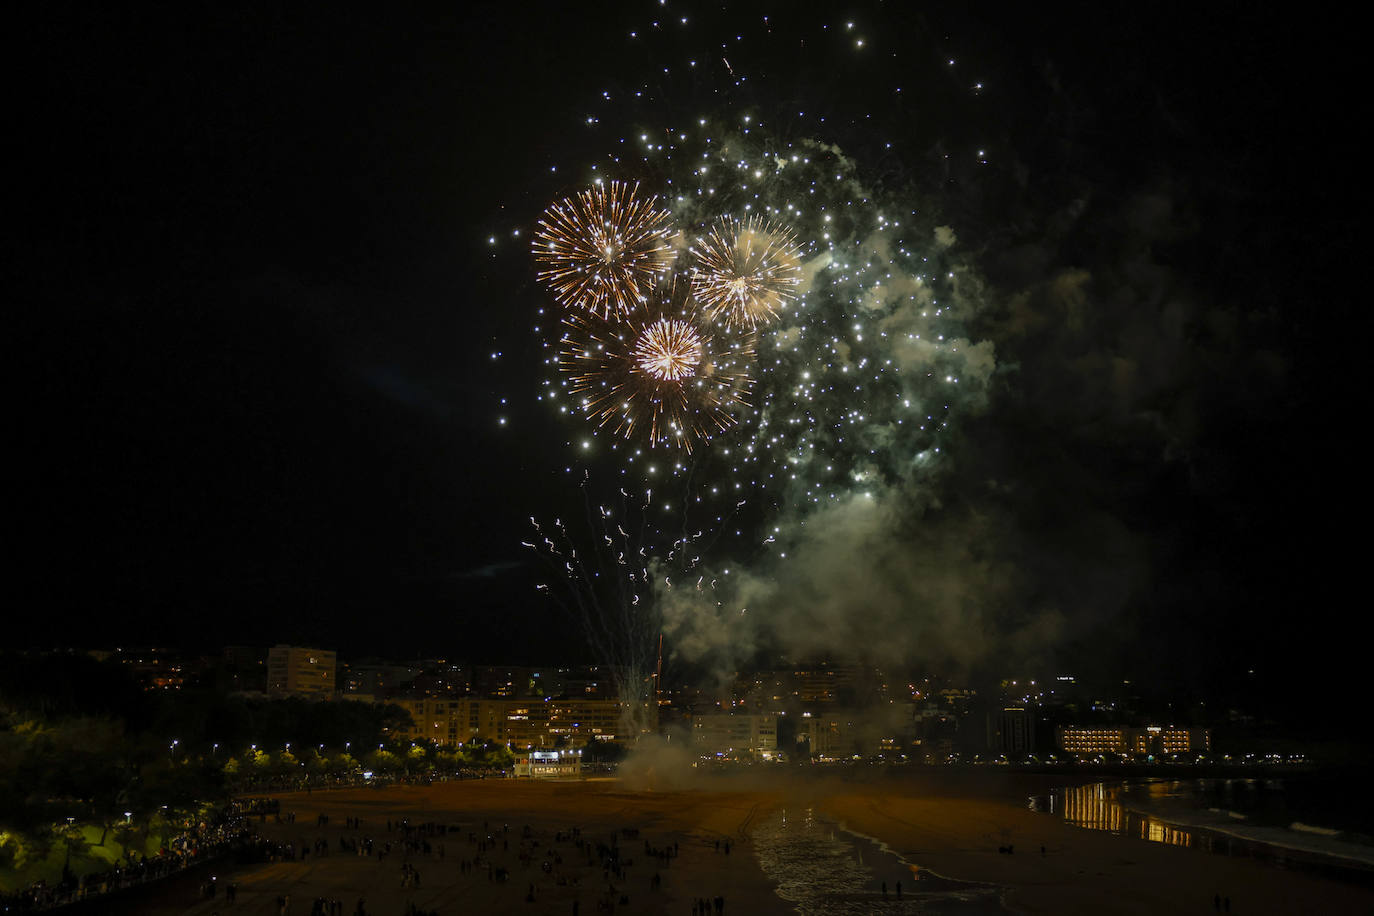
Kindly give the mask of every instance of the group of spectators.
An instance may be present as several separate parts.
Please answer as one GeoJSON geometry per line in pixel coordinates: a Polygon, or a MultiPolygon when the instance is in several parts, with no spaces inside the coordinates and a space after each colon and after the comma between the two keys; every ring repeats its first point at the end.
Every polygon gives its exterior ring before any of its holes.
{"type": "Polygon", "coordinates": [[[179,873],[194,865],[230,856],[246,861],[261,860],[272,852],[271,845],[257,835],[253,823],[280,817],[278,804],[274,799],[253,798],[236,800],[218,809],[194,819],[166,841],[154,856],[128,854],[127,860],[105,870],[77,875],[68,870],[56,884],[41,880],[17,892],[0,895],[0,913],[30,913],[117,893],[179,873]]]}

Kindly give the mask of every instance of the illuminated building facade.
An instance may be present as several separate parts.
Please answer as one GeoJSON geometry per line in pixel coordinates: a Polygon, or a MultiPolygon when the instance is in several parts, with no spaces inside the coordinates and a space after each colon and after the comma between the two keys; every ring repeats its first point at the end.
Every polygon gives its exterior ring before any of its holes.
{"type": "Polygon", "coordinates": [[[517,757],[514,772],[517,777],[544,778],[573,778],[580,777],[582,770],[582,752],[579,748],[544,751],[532,751],[517,757]]]}
{"type": "Polygon", "coordinates": [[[518,748],[552,748],[560,738],[572,746],[584,745],[594,740],[615,740],[621,731],[624,705],[620,700],[575,698],[554,700],[538,698],[506,699],[421,697],[386,701],[408,711],[414,723],[412,727],[395,730],[397,738],[429,741],[439,745],[459,745],[478,738],[518,748]]]}
{"type": "Polygon", "coordinates": [[[1210,731],[1204,728],[1190,728],[1152,725],[1143,727],[1060,725],[1056,733],[1056,744],[1061,751],[1080,756],[1089,756],[1098,754],[1155,756],[1209,752],[1211,748],[1210,731]]]}
{"type": "Polygon", "coordinates": [[[1200,728],[1182,728],[1170,726],[1148,726],[1142,729],[1132,729],[1130,737],[1133,745],[1132,750],[1135,754],[1160,755],[1207,752],[1211,750],[1209,730],[1200,728]]]}
{"type": "Polygon", "coordinates": [[[585,744],[593,740],[602,741],[616,740],[618,734],[623,740],[635,737],[624,733],[623,723],[627,720],[625,703],[617,699],[568,698],[550,701],[551,708],[548,718],[548,733],[557,737],[567,737],[572,744],[585,744]]]}
{"type": "Polygon", "coordinates": [[[769,758],[777,754],[777,716],[769,714],[701,714],[692,717],[692,737],[694,745],[700,753],[769,758]]]}
{"type": "Polygon", "coordinates": [[[529,722],[529,701],[426,697],[422,698],[399,698],[385,701],[408,712],[413,722],[412,727],[396,729],[395,737],[427,741],[443,746],[457,746],[479,738],[502,744],[510,742],[513,734],[529,722]],[[516,715],[514,730],[510,718],[513,711],[516,715]]]}
{"type": "Polygon", "coordinates": [[[270,697],[298,697],[311,700],[331,700],[335,694],[336,656],[333,650],[276,645],[267,651],[267,692],[270,697]]]}
{"type": "Polygon", "coordinates": [[[1071,754],[1080,755],[1107,754],[1127,754],[1126,728],[1118,726],[1084,726],[1062,725],[1057,728],[1056,737],[1056,744],[1059,749],[1071,754]]]}

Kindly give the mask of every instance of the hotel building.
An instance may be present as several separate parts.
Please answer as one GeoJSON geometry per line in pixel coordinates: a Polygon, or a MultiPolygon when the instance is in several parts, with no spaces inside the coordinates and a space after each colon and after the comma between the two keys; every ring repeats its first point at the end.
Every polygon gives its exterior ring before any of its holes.
{"type": "Polygon", "coordinates": [[[1142,727],[1060,725],[1056,731],[1056,745],[1061,751],[1078,756],[1090,756],[1100,754],[1125,755],[1166,755],[1184,753],[1203,753],[1211,750],[1210,730],[1203,728],[1191,728],[1153,725],[1142,727]]]}

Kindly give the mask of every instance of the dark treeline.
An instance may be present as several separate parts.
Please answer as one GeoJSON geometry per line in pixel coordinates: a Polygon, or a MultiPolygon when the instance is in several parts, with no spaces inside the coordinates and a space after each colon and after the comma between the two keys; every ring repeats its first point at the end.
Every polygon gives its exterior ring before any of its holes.
{"type": "MultiPolygon", "coordinates": [[[[306,763],[286,763],[281,749],[289,745],[299,748],[377,748],[387,742],[387,728],[410,720],[399,708],[352,702],[320,702],[235,695],[213,686],[173,690],[141,690],[125,665],[84,655],[5,652],[0,653],[0,860],[0,869],[15,869],[45,856],[53,847],[79,855],[87,843],[103,847],[109,840],[126,849],[133,834],[171,833],[197,818],[195,814],[266,773],[306,778],[306,763]],[[259,764],[245,770],[236,764],[246,759],[259,764]],[[252,747],[276,749],[274,757],[252,747]],[[82,833],[82,825],[92,826],[94,833],[82,833]]],[[[335,766],[345,774],[357,764],[345,755],[335,766]]],[[[311,764],[325,761],[316,753],[311,764]]]]}
{"type": "Polygon", "coordinates": [[[79,654],[38,656],[21,653],[0,653],[0,710],[6,717],[51,722],[74,718],[92,718],[121,723],[126,734],[167,738],[189,751],[214,747],[278,746],[288,743],[333,747],[374,745],[384,740],[387,728],[408,722],[408,714],[396,707],[353,702],[314,703],[294,698],[272,699],[231,694],[212,685],[170,690],[141,690],[125,665],[79,654]]]}

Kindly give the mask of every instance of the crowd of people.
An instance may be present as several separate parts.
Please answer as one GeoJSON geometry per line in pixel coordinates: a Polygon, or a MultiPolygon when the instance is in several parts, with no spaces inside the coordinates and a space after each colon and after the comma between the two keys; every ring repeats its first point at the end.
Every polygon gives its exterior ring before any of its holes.
{"type": "MultiPolygon", "coordinates": [[[[394,868],[392,881],[405,898],[406,916],[428,916],[419,902],[425,895],[411,893],[431,886],[431,874],[439,887],[479,880],[500,894],[504,885],[531,904],[555,892],[577,916],[586,904],[589,913],[612,913],[629,905],[633,894],[661,895],[665,876],[681,853],[681,839],[642,840],[636,827],[591,835],[579,827],[543,831],[529,825],[516,829],[505,823],[456,824],[433,821],[387,820],[383,823],[365,823],[361,817],[343,817],[341,829],[327,814],[314,816],[315,831],[291,841],[251,847],[259,856],[275,854],[280,862],[347,856],[394,868]]],[[[346,911],[344,902],[326,895],[315,898],[310,916],[336,916],[346,911]]],[[[690,909],[695,916],[723,913],[724,896],[693,898],[690,909]]],[[[367,899],[359,896],[349,913],[364,916],[373,912],[367,899]]],[[[276,832],[290,834],[295,817],[285,813],[277,819],[287,828],[276,832]]],[[[704,840],[704,848],[722,852],[721,839],[704,840]]],[[[290,915],[290,900],[279,901],[279,912],[290,915]]],[[[394,891],[382,895],[394,906],[394,891]]]]}
{"type": "MultiPolygon", "coordinates": [[[[282,823],[279,802],[269,798],[245,798],[234,800],[220,808],[191,819],[167,839],[158,852],[151,856],[129,853],[124,861],[115,863],[108,869],[77,874],[68,869],[57,883],[39,881],[21,891],[0,895],[0,913],[29,913],[58,907],[136,888],[182,872],[193,866],[217,860],[230,860],[242,863],[274,860],[291,856],[291,850],[267,838],[260,830],[270,817],[274,823],[282,823]]],[[[218,893],[218,879],[211,877],[200,886],[202,896],[213,897],[218,893]]],[[[226,902],[233,902],[238,888],[230,883],[224,890],[226,902]]]]}
{"type": "MultiPolygon", "coordinates": [[[[378,864],[397,860],[397,886],[402,892],[422,889],[427,871],[452,870],[461,881],[480,880],[495,886],[509,885],[531,903],[557,889],[578,916],[585,901],[597,913],[611,913],[630,904],[632,893],[661,894],[665,875],[681,852],[681,840],[641,841],[636,827],[591,836],[579,827],[542,831],[527,825],[515,831],[507,824],[462,825],[402,819],[370,824],[349,815],[336,824],[323,812],[313,817],[314,829],[297,834],[297,817],[271,798],[240,799],[190,825],[168,840],[159,853],[54,885],[40,884],[0,899],[0,912],[28,913],[134,888],[208,861],[223,860],[240,867],[261,864],[305,862],[343,855],[378,864]]],[[[245,890],[237,883],[210,875],[200,884],[201,899],[221,900],[230,908],[245,890]]],[[[323,894],[312,901],[310,916],[343,916],[345,901],[323,894]]],[[[692,898],[692,916],[723,912],[723,896],[692,898]]],[[[369,916],[368,901],[360,896],[347,911],[356,916],[369,916]]],[[[275,900],[278,913],[291,914],[291,900],[285,893],[275,900]]],[[[406,903],[408,916],[428,916],[412,899],[406,903]]],[[[722,840],[705,840],[706,848],[722,851],[722,840]]],[[[455,875],[440,875],[448,885],[455,875]]]]}

